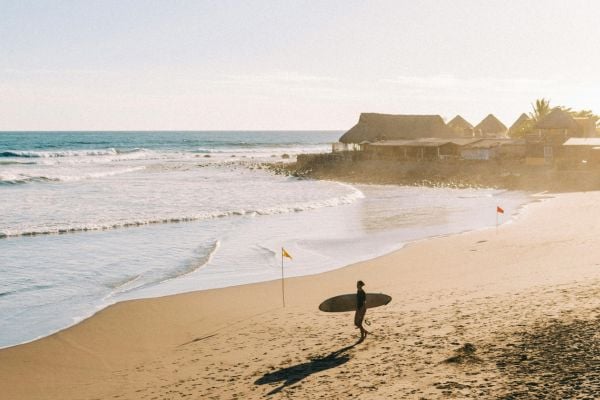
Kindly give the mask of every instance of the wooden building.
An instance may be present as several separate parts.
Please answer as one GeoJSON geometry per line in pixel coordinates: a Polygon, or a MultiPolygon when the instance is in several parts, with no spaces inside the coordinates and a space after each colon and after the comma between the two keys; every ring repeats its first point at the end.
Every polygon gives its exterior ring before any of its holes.
{"type": "Polygon", "coordinates": [[[525,140],[516,140],[505,138],[498,138],[496,139],[482,139],[476,142],[464,146],[460,152],[462,159],[469,160],[488,160],[500,158],[505,159],[522,159],[525,155],[525,140]]]}
{"type": "Polygon", "coordinates": [[[527,143],[526,148],[526,162],[530,165],[544,165],[553,163],[555,159],[563,157],[563,145],[569,138],[581,136],[582,128],[574,119],[569,112],[556,107],[551,112],[536,123],[534,127],[534,133],[527,135],[526,139],[527,143]]]}
{"type": "Polygon", "coordinates": [[[474,127],[460,115],[456,115],[447,125],[457,137],[474,137],[474,127]]]}
{"type": "Polygon", "coordinates": [[[571,137],[563,145],[564,150],[563,155],[564,161],[572,165],[581,166],[582,164],[593,165],[600,165],[600,138],[596,137],[592,138],[588,137],[571,137]]]}
{"type": "Polygon", "coordinates": [[[482,120],[478,125],[474,127],[474,137],[498,138],[506,137],[507,127],[492,114],[490,114],[482,120]]]}
{"type": "Polygon", "coordinates": [[[412,140],[400,140],[380,141],[369,144],[365,146],[364,151],[365,156],[370,159],[393,160],[433,160],[456,159],[460,158],[461,147],[477,141],[480,139],[456,138],[449,139],[435,138],[423,138],[412,140]]]}
{"type": "Polygon", "coordinates": [[[398,115],[367,113],[362,113],[357,124],[344,134],[338,141],[347,144],[354,143],[358,144],[367,141],[373,143],[378,141],[401,140],[425,138],[448,138],[453,137],[452,130],[447,126],[439,115],[398,115]]]}
{"type": "Polygon", "coordinates": [[[508,131],[508,137],[524,137],[526,132],[531,124],[533,123],[530,117],[526,113],[522,113],[519,117],[511,126],[508,131]]]}

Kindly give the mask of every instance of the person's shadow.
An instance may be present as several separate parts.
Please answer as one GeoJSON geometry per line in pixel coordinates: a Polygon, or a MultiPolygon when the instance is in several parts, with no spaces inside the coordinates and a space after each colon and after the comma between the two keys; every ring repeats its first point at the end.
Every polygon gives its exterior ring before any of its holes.
{"type": "Polygon", "coordinates": [[[289,367],[283,368],[276,371],[267,373],[254,382],[257,385],[272,384],[282,381],[282,385],[270,391],[267,396],[272,395],[281,391],[286,387],[294,384],[309,376],[314,373],[337,367],[349,361],[351,356],[343,354],[361,342],[363,340],[335,351],[325,356],[315,358],[307,362],[289,367]]]}

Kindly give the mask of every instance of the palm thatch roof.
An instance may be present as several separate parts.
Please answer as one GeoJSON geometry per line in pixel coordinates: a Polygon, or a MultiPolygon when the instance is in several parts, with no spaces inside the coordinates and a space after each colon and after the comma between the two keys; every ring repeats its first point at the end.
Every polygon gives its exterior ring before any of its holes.
{"type": "Polygon", "coordinates": [[[518,118],[511,126],[509,129],[509,132],[515,131],[519,129],[523,123],[524,123],[530,120],[530,118],[527,114],[523,113],[518,117],[518,118]]]}
{"type": "Polygon", "coordinates": [[[366,140],[373,142],[381,140],[412,139],[430,137],[452,137],[454,132],[447,126],[439,115],[399,115],[368,113],[362,113],[357,124],[348,131],[340,138],[340,142],[345,143],[359,143],[366,140]]]}
{"type": "Polygon", "coordinates": [[[447,124],[450,129],[455,133],[462,136],[473,136],[473,126],[461,116],[457,115],[447,124]]]}
{"type": "Polygon", "coordinates": [[[474,129],[484,135],[489,134],[505,134],[508,128],[492,114],[490,114],[482,120],[474,129]]]}
{"type": "Polygon", "coordinates": [[[461,116],[457,115],[447,124],[450,128],[455,129],[473,129],[473,126],[461,116]]]}
{"type": "Polygon", "coordinates": [[[570,113],[559,108],[554,108],[552,111],[536,123],[535,128],[540,129],[566,129],[577,132],[581,129],[570,113]]]}

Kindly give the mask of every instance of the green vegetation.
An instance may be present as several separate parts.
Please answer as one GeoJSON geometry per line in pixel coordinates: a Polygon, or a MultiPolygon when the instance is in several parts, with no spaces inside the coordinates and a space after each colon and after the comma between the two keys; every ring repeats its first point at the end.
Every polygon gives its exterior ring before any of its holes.
{"type": "MultiPolygon", "coordinates": [[[[518,126],[512,128],[509,134],[512,138],[524,138],[527,134],[532,133],[537,122],[544,118],[547,115],[555,108],[550,106],[550,99],[541,98],[536,100],[532,105],[532,112],[528,113],[529,119],[525,120],[518,124],[518,126]]],[[[600,116],[596,115],[590,110],[584,110],[576,111],[569,107],[560,106],[557,107],[571,114],[575,118],[592,118],[596,126],[600,126],[600,116]]]]}
{"type": "Polygon", "coordinates": [[[550,99],[541,98],[536,100],[534,104],[532,104],[533,111],[529,114],[530,118],[535,122],[539,121],[547,115],[549,114],[552,109],[550,106],[550,99]]]}
{"type": "Polygon", "coordinates": [[[570,108],[562,107],[560,108],[568,112],[575,118],[591,118],[593,119],[596,126],[598,126],[598,123],[600,119],[600,116],[599,116],[595,114],[590,110],[585,110],[575,111],[570,108]]]}

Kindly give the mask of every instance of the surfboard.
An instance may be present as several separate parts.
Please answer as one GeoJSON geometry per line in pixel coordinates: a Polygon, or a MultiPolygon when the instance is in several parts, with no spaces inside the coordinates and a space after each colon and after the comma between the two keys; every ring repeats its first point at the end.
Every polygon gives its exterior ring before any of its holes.
{"type": "MultiPolygon", "coordinates": [[[[323,301],[319,306],[319,310],[326,312],[339,312],[356,311],[356,293],[353,294],[348,294],[336,296],[323,301]]],[[[366,302],[367,308],[377,307],[388,304],[392,299],[390,296],[379,293],[366,293],[366,302]]]]}

